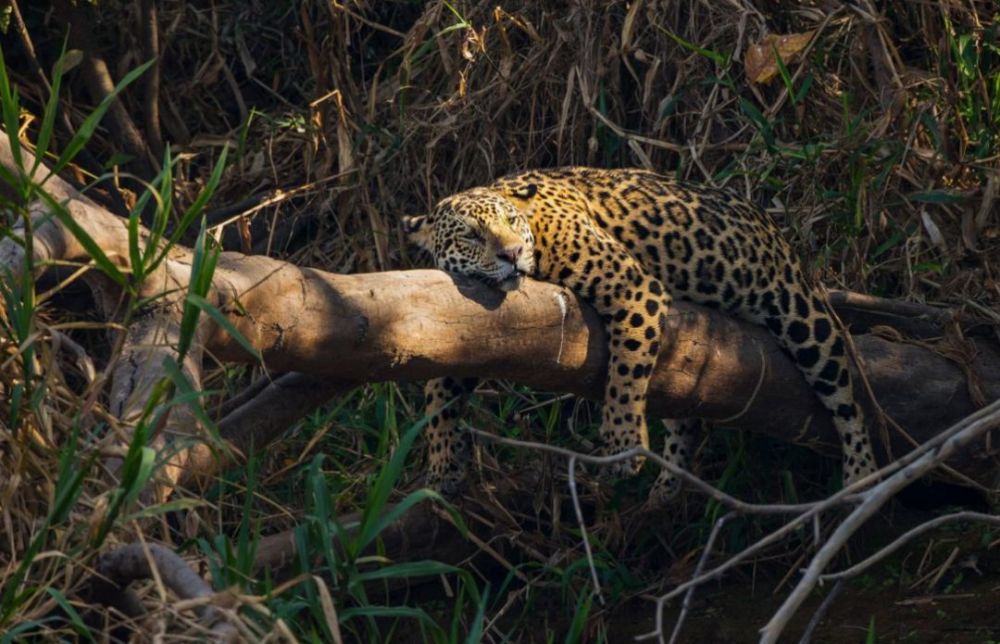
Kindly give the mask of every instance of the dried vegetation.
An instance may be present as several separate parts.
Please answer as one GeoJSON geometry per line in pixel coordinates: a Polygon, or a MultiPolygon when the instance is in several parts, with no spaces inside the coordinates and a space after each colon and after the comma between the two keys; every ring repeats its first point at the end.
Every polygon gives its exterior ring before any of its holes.
{"type": "MultiPolygon", "coordinates": [[[[427,209],[440,196],[524,167],[570,164],[647,166],[679,177],[729,186],[769,208],[815,275],[829,286],[955,308],[998,322],[1000,297],[1000,21],[990,0],[811,2],[733,0],[328,2],[144,2],[11,3],[3,51],[24,105],[19,133],[36,142],[67,25],[72,25],[69,48],[85,50],[62,89],[54,148],[60,151],[114,82],[160,49],[159,82],[128,88],[73,167],[78,183],[105,177],[89,194],[122,215],[160,166],[160,139],[174,150],[173,207],[179,214],[195,201],[225,147],[231,152],[207,216],[226,246],[338,272],[363,272],[412,266],[398,227],[398,215],[427,209]]],[[[367,386],[310,415],[285,442],[201,492],[142,509],[134,483],[149,475],[157,454],[139,451],[130,480],[110,490],[100,457],[121,424],[108,413],[103,384],[115,361],[120,333],[86,313],[87,295],[71,281],[40,285],[37,302],[16,301],[6,288],[1,384],[6,402],[0,429],[0,633],[74,636],[85,632],[203,637],[205,605],[248,639],[458,639],[466,633],[528,641],[546,632],[606,637],[614,610],[634,598],[658,596],[688,578],[721,509],[698,499],[651,529],[636,501],[647,480],[622,483],[610,497],[586,486],[589,535],[608,606],[598,606],[576,524],[566,507],[562,460],[529,464],[543,475],[510,479],[520,504],[477,516],[482,556],[457,569],[429,563],[381,574],[370,556],[372,513],[382,509],[392,488],[415,489],[420,458],[387,462],[420,414],[417,390],[390,384],[367,386]],[[203,588],[183,602],[158,576],[110,610],[93,610],[91,580],[102,552],[146,539],[167,543],[200,565],[219,594],[206,601],[203,588]],[[321,563],[282,584],[259,575],[254,564],[259,537],[299,525],[298,544],[321,554],[321,563]],[[360,508],[360,531],[331,548],[329,518],[360,508]],[[442,575],[446,591],[415,600],[398,589],[417,576],[442,575]],[[137,617],[127,602],[141,599],[149,613],[137,617]]],[[[803,455],[727,435],[704,448],[703,476],[735,494],[769,502],[817,495],[836,475],[803,455]]],[[[589,423],[588,407],[515,389],[483,402],[475,420],[552,442],[585,443],[575,432],[589,423]]],[[[262,375],[255,369],[209,363],[203,406],[214,419],[233,408],[231,398],[262,375]]],[[[757,556],[792,564],[810,547],[810,536],[801,534],[757,556]]],[[[522,466],[526,456],[500,447],[482,455],[484,468],[522,466]]],[[[966,346],[957,325],[944,339],[923,340],[958,362],[966,346]]],[[[740,520],[727,547],[737,549],[761,533],[763,522],[740,520]]],[[[653,628],[651,603],[632,621],[653,628]]]]}

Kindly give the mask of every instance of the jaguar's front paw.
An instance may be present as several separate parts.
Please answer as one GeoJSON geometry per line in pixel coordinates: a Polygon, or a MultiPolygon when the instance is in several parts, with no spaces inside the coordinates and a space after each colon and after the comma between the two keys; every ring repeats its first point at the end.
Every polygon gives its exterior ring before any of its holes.
{"type": "Polygon", "coordinates": [[[621,424],[621,418],[615,413],[609,413],[606,405],[605,412],[606,418],[599,430],[599,454],[604,457],[619,457],[604,466],[603,471],[604,475],[616,479],[632,477],[639,472],[645,460],[645,456],[636,454],[630,457],[623,456],[626,452],[648,448],[648,436],[642,415],[638,417],[639,423],[634,423],[632,414],[626,414],[625,419],[629,424],[621,424]]]}
{"type": "Polygon", "coordinates": [[[465,472],[445,472],[440,474],[436,474],[432,472],[427,475],[425,482],[426,487],[434,490],[447,499],[452,499],[457,497],[465,490],[466,484],[465,472]]]}

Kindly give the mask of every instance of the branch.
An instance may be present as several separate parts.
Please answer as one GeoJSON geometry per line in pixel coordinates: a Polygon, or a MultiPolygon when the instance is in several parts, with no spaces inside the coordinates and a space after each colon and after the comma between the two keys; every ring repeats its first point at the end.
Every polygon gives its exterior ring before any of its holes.
{"type": "Polygon", "coordinates": [[[188,566],[186,562],[170,549],[156,543],[133,543],[115,549],[101,556],[96,567],[96,576],[92,583],[95,600],[110,603],[118,593],[124,594],[131,582],[148,579],[153,579],[183,600],[203,600],[199,602],[185,602],[189,606],[194,607],[202,623],[210,628],[215,642],[238,642],[238,633],[232,625],[222,620],[219,611],[209,603],[214,594],[212,588],[188,566]]]}
{"type": "MultiPolygon", "coordinates": [[[[770,644],[777,641],[790,619],[815,586],[825,568],[856,531],[904,487],[943,463],[956,452],[966,447],[1000,424],[1000,399],[969,416],[874,474],[820,501],[793,505],[763,505],[746,503],[731,497],[648,450],[637,448],[611,456],[601,457],[582,455],[560,447],[493,436],[477,430],[471,430],[482,438],[507,445],[563,455],[569,459],[569,484],[585,549],[589,549],[581,511],[574,490],[575,464],[577,460],[600,465],[642,454],[653,463],[678,475],[700,492],[732,510],[731,514],[796,514],[782,526],[704,574],[702,569],[716,537],[725,521],[720,521],[714,528],[700,562],[691,579],[657,598],[656,630],[639,639],[663,638],[662,611],[665,603],[684,592],[686,607],[694,588],[716,578],[753,554],[778,541],[811,520],[816,521],[822,512],[841,505],[861,501],[819,549],[800,581],[768,624],[762,630],[761,644],[770,644]],[[888,478],[860,494],[855,493],[883,475],[888,478]]],[[[886,548],[846,571],[828,576],[839,581],[858,573],[917,535],[949,520],[968,519],[1000,524],[1000,516],[969,512],[953,514],[928,523],[905,534],[886,548]]],[[[683,607],[671,640],[675,640],[686,613],[683,607]]],[[[594,577],[596,593],[601,591],[594,577]]]]}
{"type": "Polygon", "coordinates": [[[974,521],[988,523],[994,525],[1000,524],[1000,515],[994,515],[971,511],[958,511],[929,520],[909,530],[890,543],[860,562],[842,571],[820,575],[820,581],[841,581],[852,578],[862,573],[875,564],[889,556],[917,537],[944,524],[959,521],[970,522],[974,521]]]}
{"type": "MultiPolygon", "coordinates": [[[[436,271],[393,272],[363,275],[333,275],[264,258],[233,255],[224,258],[215,284],[236,328],[260,350],[269,369],[300,372],[337,379],[330,391],[352,384],[386,380],[422,380],[446,374],[508,379],[540,389],[600,398],[607,357],[604,330],[596,314],[564,288],[531,281],[521,291],[503,296],[472,281],[453,278],[436,271]]],[[[669,314],[666,339],[650,390],[650,414],[668,417],[698,416],[722,419],[835,455],[838,445],[828,417],[798,371],[763,329],[681,302],[669,314]]],[[[872,388],[888,414],[919,443],[976,408],[966,389],[963,371],[949,360],[920,347],[864,335],[856,343],[867,364],[872,388]]],[[[974,366],[991,398],[1000,396],[1000,356],[987,342],[970,341],[978,354],[974,366]]],[[[241,346],[219,331],[206,342],[213,354],[224,360],[245,360],[241,346]]],[[[974,479],[993,470],[993,464],[971,456],[962,462],[974,479]]],[[[902,436],[893,436],[893,452],[906,453],[913,445],[902,436]]],[[[326,395],[319,386],[316,398],[326,395]]]]}
{"type": "Polygon", "coordinates": [[[953,453],[971,443],[990,430],[1000,425],[1000,399],[990,405],[953,426],[941,435],[943,440],[933,441],[934,445],[922,450],[922,455],[876,486],[862,494],[863,502],[853,510],[815,555],[803,574],[802,578],[769,622],[761,631],[761,644],[771,644],[777,641],[791,618],[812,591],[826,567],[857,530],[903,488],[941,463],[953,453]]]}
{"type": "Polygon", "coordinates": [[[140,26],[143,54],[143,62],[155,59],[156,61],[146,73],[144,84],[144,106],[145,128],[152,154],[158,159],[163,157],[164,143],[160,123],[159,99],[160,79],[160,53],[157,11],[154,0],[142,0],[140,4],[140,26]]]}
{"type": "MultiPolygon", "coordinates": [[[[298,394],[302,408],[281,410],[274,416],[285,424],[345,388],[375,381],[418,381],[443,375],[510,379],[542,390],[572,393],[600,399],[607,362],[606,335],[598,315],[568,290],[552,284],[530,281],[519,291],[505,295],[474,281],[429,270],[340,276],[259,256],[222,253],[208,298],[260,353],[268,370],[309,374],[312,389],[298,394]]],[[[698,416],[764,432],[836,456],[840,448],[828,415],[799,372],[764,329],[691,304],[676,303],[668,317],[664,345],[650,386],[649,413],[664,417],[698,416]]],[[[862,335],[855,340],[875,395],[888,415],[910,435],[892,434],[892,453],[903,454],[977,408],[967,389],[965,370],[950,360],[922,346],[862,335]]],[[[57,198],[65,201],[75,220],[115,261],[128,264],[128,233],[125,223],[85,198],[56,176],[45,185],[57,198]]],[[[80,243],[53,218],[39,219],[34,252],[37,260],[91,261],[80,243]]],[[[183,293],[190,277],[191,251],[175,246],[166,262],[143,284],[143,297],[183,293]]],[[[1000,398],[1000,351],[983,339],[967,339],[971,363],[962,366],[977,375],[986,399],[1000,398]]],[[[251,358],[229,334],[202,315],[204,350],[219,360],[247,361],[251,358]]],[[[958,453],[951,464],[979,482],[991,482],[996,467],[983,448],[958,453]]],[[[16,272],[23,250],[12,239],[0,240],[0,264],[16,272]]],[[[0,164],[12,167],[8,145],[0,138],[0,164]]],[[[154,343],[163,353],[172,350],[168,337],[154,343]]],[[[204,449],[195,470],[212,460],[204,449]]],[[[154,376],[159,360],[143,362],[154,376]]],[[[179,456],[178,467],[188,467],[186,454],[179,456]]],[[[265,443],[249,432],[259,449],[265,443]]]]}
{"type": "MultiPolygon", "coordinates": [[[[84,3],[76,3],[69,0],[58,0],[55,4],[57,16],[68,29],[71,46],[82,50],[85,54],[80,67],[88,91],[94,103],[100,103],[113,93],[115,83],[105,60],[100,54],[94,38],[94,30],[91,18],[92,9],[84,3]]],[[[109,123],[123,151],[134,158],[129,165],[135,169],[135,173],[143,180],[150,181],[156,174],[155,166],[160,162],[152,153],[139,129],[135,124],[119,97],[111,105],[108,111],[109,123]]],[[[144,188],[138,183],[135,187],[137,194],[144,188]]]]}

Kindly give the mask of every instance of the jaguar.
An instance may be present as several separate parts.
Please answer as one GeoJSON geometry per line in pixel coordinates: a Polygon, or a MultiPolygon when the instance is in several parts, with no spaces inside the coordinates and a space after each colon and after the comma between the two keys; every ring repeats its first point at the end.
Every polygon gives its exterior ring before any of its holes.
{"type": "MultiPolygon", "coordinates": [[[[413,242],[430,253],[441,270],[478,279],[502,291],[516,290],[528,277],[565,286],[598,311],[606,327],[610,353],[599,433],[602,453],[613,455],[637,446],[649,447],[646,410],[648,384],[661,346],[667,311],[676,298],[711,307],[765,327],[792,359],[832,417],[842,444],[844,481],[849,485],[877,469],[862,410],[854,399],[845,340],[828,311],[826,301],[804,275],[801,264],[773,219],[762,209],[728,190],[678,181],[647,170],[569,167],[519,172],[442,199],[429,214],[404,217],[403,228],[413,242]]],[[[425,388],[428,446],[428,484],[453,495],[465,479],[472,441],[459,422],[478,379],[443,377],[428,382],[425,388]]],[[[695,420],[667,419],[663,458],[679,467],[687,467],[695,420]]],[[[667,503],[679,490],[681,481],[664,467],[649,494],[653,503],[667,503]]],[[[643,460],[637,457],[613,465],[612,475],[635,474],[643,460]]]]}

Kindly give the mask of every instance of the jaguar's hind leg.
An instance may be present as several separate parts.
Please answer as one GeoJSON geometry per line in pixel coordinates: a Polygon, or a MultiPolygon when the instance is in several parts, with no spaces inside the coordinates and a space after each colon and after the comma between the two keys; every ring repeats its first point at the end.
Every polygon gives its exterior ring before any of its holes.
{"type": "Polygon", "coordinates": [[[792,358],[822,403],[831,413],[842,443],[844,484],[848,485],[873,473],[878,467],[864,420],[863,411],[855,400],[845,340],[827,310],[827,304],[799,278],[799,283],[792,282],[764,296],[761,303],[758,321],[767,327],[792,358]],[[788,319],[793,310],[796,316],[788,319]]]}
{"type": "MultiPolygon", "coordinates": [[[[695,439],[702,427],[702,419],[692,418],[683,419],[663,419],[663,423],[666,429],[663,456],[668,462],[682,469],[688,469],[690,458],[693,452],[695,439]]],[[[663,506],[669,504],[677,495],[681,488],[681,478],[662,467],[660,473],[649,493],[649,503],[654,506],[663,506]]]]}
{"type": "Polygon", "coordinates": [[[471,394],[479,382],[477,378],[462,378],[445,377],[428,381],[425,387],[425,399],[427,422],[425,433],[429,447],[427,485],[447,496],[455,495],[461,488],[467,472],[471,451],[471,436],[460,428],[459,423],[471,394]]]}

